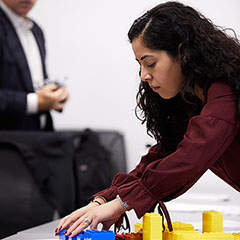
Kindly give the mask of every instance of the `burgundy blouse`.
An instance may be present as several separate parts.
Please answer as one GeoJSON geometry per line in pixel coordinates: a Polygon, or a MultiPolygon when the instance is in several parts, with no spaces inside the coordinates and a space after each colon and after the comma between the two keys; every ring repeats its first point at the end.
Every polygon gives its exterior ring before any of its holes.
{"type": "Polygon", "coordinates": [[[217,82],[212,84],[208,92],[207,102],[203,108],[200,115],[192,117],[189,122],[188,127],[183,139],[179,144],[176,151],[164,158],[160,158],[158,151],[159,144],[151,147],[147,155],[143,156],[136,168],[129,173],[118,173],[114,178],[110,187],[94,195],[95,196],[100,195],[104,196],[107,200],[111,200],[115,198],[118,193],[121,199],[134,209],[139,218],[155,206],[158,201],[168,201],[177,197],[186,191],[209,169],[238,191],[240,191],[240,137],[239,130],[240,124],[237,115],[236,100],[232,88],[226,84],[221,82],[217,82]]]}

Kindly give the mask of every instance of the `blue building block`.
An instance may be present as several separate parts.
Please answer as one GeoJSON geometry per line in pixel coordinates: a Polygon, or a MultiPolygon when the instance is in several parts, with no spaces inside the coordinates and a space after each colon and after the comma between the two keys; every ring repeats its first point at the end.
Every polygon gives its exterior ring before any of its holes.
{"type": "Polygon", "coordinates": [[[115,236],[114,232],[110,231],[111,230],[107,231],[103,230],[104,231],[99,231],[94,229],[92,230],[88,230],[80,232],[80,233],[73,237],[69,237],[64,235],[64,232],[66,232],[66,229],[63,229],[63,230],[59,232],[59,240],[115,240],[115,236]]]}
{"type": "Polygon", "coordinates": [[[94,229],[92,230],[86,230],[84,234],[84,240],[86,239],[97,240],[115,240],[115,236],[114,232],[110,231],[104,231],[106,230],[100,231],[94,229]]]}
{"type": "Polygon", "coordinates": [[[64,234],[66,231],[66,229],[64,229],[60,231],[59,234],[59,240],[66,240],[69,238],[65,235],[64,234]]]}
{"type": "Polygon", "coordinates": [[[80,233],[76,235],[76,240],[84,240],[84,231],[80,232],[80,233]]]}
{"type": "Polygon", "coordinates": [[[64,229],[63,230],[59,232],[59,240],[83,240],[82,236],[83,238],[83,232],[79,233],[79,234],[73,237],[69,237],[63,234],[68,230],[64,229]]]}

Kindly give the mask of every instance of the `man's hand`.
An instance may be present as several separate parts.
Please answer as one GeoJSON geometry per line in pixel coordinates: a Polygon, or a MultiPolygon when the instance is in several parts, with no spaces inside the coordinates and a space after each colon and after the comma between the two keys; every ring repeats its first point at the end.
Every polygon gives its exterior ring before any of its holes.
{"type": "Polygon", "coordinates": [[[58,111],[62,110],[65,104],[69,97],[69,93],[67,89],[65,87],[61,86],[60,87],[55,84],[48,84],[42,88],[37,92],[38,100],[38,110],[41,111],[45,111],[53,109],[58,111]]]}

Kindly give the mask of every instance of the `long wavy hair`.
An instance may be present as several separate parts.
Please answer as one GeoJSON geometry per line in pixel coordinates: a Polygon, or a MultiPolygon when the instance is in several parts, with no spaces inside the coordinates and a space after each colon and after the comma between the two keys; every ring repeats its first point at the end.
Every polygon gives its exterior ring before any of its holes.
{"type": "Polygon", "coordinates": [[[168,100],[163,99],[149,87],[148,83],[141,81],[137,95],[137,105],[135,111],[136,115],[142,122],[146,124],[148,134],[156,139],[158,143],[161,143],[161,154],[165,156],[176,150],[177,145],[182,139],[187,127],[188,122],[191,117],[199,114],[204,103],[197,96],[195,90],[197,85],[203,90],[203,94],[206,99],[208,89],[211,84],[216,81],[223,81],[230,85],[234,90],[237,102],[237,108],[238,116],[240,116],[240,44],[233,29],[234,36],[230,36],[226,32],[227,29],[223,29],[215,25],[200,13],[194,9],[178,2],[170,1],[156,6],[139,18],[135,20],[128,33],[128,36],[131,43],[136,38],[140,36],[145,46],[152,50],[165,50],[170,56],[175,58],[179,57],[182,70],[185,80],[184,85],[180,93],[172,99],[168,100]]]}

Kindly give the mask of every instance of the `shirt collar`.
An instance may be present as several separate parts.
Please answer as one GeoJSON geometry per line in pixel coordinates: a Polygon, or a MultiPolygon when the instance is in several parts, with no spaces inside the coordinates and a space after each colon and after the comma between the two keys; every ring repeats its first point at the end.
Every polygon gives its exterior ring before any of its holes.
{"type": "Polygon", "coordinates": [[[12,10],[3,2],[0,0],[0,6],[1,8],[5,13],[8,17],[16,29],[20,27],[23,27],[30,30],[33,26],[33,22],[28,18],[23,18],[25,17],[20,16],[17,14],[12,10]]]}

